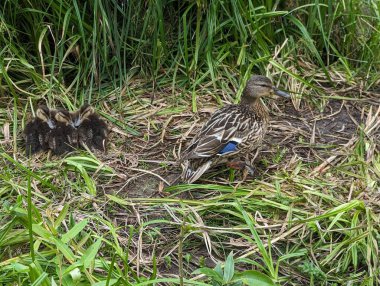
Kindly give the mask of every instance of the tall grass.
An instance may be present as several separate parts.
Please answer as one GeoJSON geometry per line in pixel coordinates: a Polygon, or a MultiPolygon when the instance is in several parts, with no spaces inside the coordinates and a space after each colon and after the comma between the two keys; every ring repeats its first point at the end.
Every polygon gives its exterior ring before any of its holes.
{"type": "Polygon", "coordinates": [[[273,58],[274,48],[287,40],[284,51],[296,66],[300,57],[314,63],[326,73],[330,65],[339,65],[344,69],[348,78],[360,75],[369,79],[368,87],[378,79],[380,53],[378,48],[380,23],[380,5],[378,1],[347,0],[341,1],[322,0],[318,1],[290,1],[286,3],[281,1],[171,1],[167,0],[147,1],[82,1],[72,0],[50,1],[5,0],[0,11],[1,83],[8,85],[8,92],[30,96],[41,95],[42,91],[35,90],[47,86],[55,88],[47,93],[50,101],[61,91],[73,91],[78,101],[91,101],[94,89],[98,89],[104,84],[112,83],[115,87],[125,87],[131,75],[138,74],[152,78],[157,88],[163,78],[177,78],[192,86],[210,80],[216,85],[220,85],[219,79],[226,77],[236,82],[236,74],[245,75],[253,72],[264,73],[269,59],[273,58]]]}

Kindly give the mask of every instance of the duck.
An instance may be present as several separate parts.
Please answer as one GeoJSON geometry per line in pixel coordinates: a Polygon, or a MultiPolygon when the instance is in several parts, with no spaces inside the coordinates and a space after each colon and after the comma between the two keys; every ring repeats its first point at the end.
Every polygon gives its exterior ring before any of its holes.
{"type": "Polygon", "coordinates": [[[211,168],[225,163],[229,167],[238,169],[245,168],[252,172],[253,167],[246,163],[235,159],[242,155],[246,156],[259,148],[267,131],[269,123],[269,115],[267,110],[261,101],[261,98],[270,97],[275,94],[289,99],[289,94],[276,88],[268,77],[260,75],[252,75],[247,82],[242,94],[240,103],[227,105],[216,111],[206,123],[201,128],[180,156],[179,162],[182,167],[182,172],[181,177],[183,182],[190,184],[195,182],[206,172],[211,168]]]}
{"type": "Polygon", "coordinates": [[[77,131],[78,141],[78,145],[83,148],[86,146],[92,150],[95,148],[102,151],[106,151],[106,148],[108,139],[109,129],[107,123],[102,119],[99,116],[95,111],[93,107],[87,104],[85,104],[80,107],[80,109],[72,115],[74,129],[75,127],[77,131]]]}
{"type": "Polygon", "coordinates": [[[49,147],[54,155],[61,155],[71,151],[78,146],[77,131],[74,125],[72,113],[64,109],[57,109],[54,115],[56,126],[49,134],[48,143],[49,147]]]}
{"type": "Polygon", "coordinates": [[[23,136],[25,143],[26,156],[29,156],[36,153],[40,151],[45,151],[49,149],[49,138],[52,131],[56,128],[57,124],[55,118],[56,111],[50,109],[44,105],[39,105],[36,111],[36,117],[27,123],[23,131],[23,136]]]}

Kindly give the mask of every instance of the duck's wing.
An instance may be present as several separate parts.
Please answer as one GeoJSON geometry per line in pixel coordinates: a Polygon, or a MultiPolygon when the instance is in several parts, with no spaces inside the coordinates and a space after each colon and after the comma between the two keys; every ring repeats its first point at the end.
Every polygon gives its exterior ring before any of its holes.
{"type": "Polygon", "coordinates": [[[249,132],[255,127],[250,125],[255,123],[254,118],[243,113],[239,106],[229,105],[215,112],[207,123],[202,128],[199,133],[195,136],[189,146],[184,152],[182,156],[182,160],[205,158],[215,156],[224,156],[239,151],[238,147],[241,142],[245,141],[249,132]]]}

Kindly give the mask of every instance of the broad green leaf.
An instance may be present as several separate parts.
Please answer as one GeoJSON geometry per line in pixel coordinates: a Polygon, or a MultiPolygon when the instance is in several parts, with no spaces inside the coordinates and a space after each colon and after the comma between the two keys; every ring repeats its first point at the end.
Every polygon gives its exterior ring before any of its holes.
{"type": "Polygon", "coordinates": [[[33,286],[41,285],[45,286],[49,286],[49,283],[47,279],[46,278],[48,277],[47,273],[43,271],[37,260],[36,261],[30,264],[29,267],[29,277],[31,282],[33,282],[33,286]]]}
{"type": "Polygon", "coordinates": [[[66,203],[58,216],[54,223],[54,227],[56,228],[59,227],[59,226],[62,222],[66,216],[69,208],[69,204],[67,203],[66,203]]]}
{"type": "Polygon", "coordinates": [[[226,260],[224,270],[224,274],[223,278],[224,282],[230,282],[232,278],[234,275],[234,265],[233,252],[231,252],[228,256],[226,260]]]}
{"type": "Polygon", "coordinates": [[[88,268],[91,264],[92,262],[95,258],[98,252],[102,241],[100,237],[99,239],[88,248],[83,255],[80,260],[83,264],[85,268],[88,268]]]}
{"type": "Polygon", "coordinates": [[[74,269],[70,271],[70,276],[72,277],[73,281],[77,281],[76,282],[80,281],[81,277],[81,272],[79,268],[74,268],[74,269]]]}
{"type": "Polygon", "coordinates": [[[210,268],[204,267],[205,268],[200,268],[194,271],[193,274],[203,274],[212,279],[220,283],[223,283],[223,278],[219,273],[214,270],[210,268]]]}
{"type": "Polygon", "coordinates": [[[47,278],[48,278],[48,274],[45,272],[43,272],[33,283],[31,286],[48,285],[49,285],[47,278]]]}
{"type": "Polygon", "coordinates": [[[236,282],[241,281],[246,285],[259,286],[274,286],[275,284],[268,276],[260,272],[253,270],[248,270],[241,273],[236,274],[233,278],[232,282],[236,282]]]}
{"type": "Polygon", "coordinates": [[[71,229],[65,234],[62,236],[61,240],[63,243],[67,243],[76,236],[85,228],[88,223],[88,219],[84,219],[78,223],[71,229]]]}
{"type": "Polygon", "coordinates": [[[45,239],[50,240],[52,236],[52,234],[40,225],[38,224],[33,224],[32,227],[33,232],[41,237],[45,239]]]}
{"type": "Polygon", "coordinates": [[[221,276],[219,277],[223,277],[223,270],[220,262],[215,266],[214,271],[215,271],[221,276]]]}
{"type": "Polygon", "coordinates": [[[67,245],[57,238],[54,238],[53,240],[57,248],[64,256],[64,257],[72,263],[75,261],[75,257],[73,253],[69,247],[67,245]]]}
{"type": "Polygon", "coordinates": [[[12,266],[13,266],[13,270],[19,273],[27,273],[29,271],[29,267],[24,265],[20,263],[13,263],[12,266]]]}

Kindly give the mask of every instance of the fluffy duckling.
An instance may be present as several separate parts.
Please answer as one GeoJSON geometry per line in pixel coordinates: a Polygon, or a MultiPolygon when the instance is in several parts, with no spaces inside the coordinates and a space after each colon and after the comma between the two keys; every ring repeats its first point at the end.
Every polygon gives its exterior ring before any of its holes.
{"type": "Polygon", "coordinates": [[[98,114],[96,114],[94,109],[89,104],[85,104],[75,113],[73,115],[73,119],[74,127],[77,128],[78,136],[78,144],[83,147],[86,145],[91,149],[95,148],[102,151],[106,151],[107,141],[109,130],[107,125],[105,121],[100,118],[98,114]]]}
{"type": "Polygon", "coordinates": [[[55,112],[56,129],[52,130],[49,136],[49,147],[55,155],[60,155],[71,151],[78,146],[77,133],[73,122],[71,113],[64,109],[60,109],[55,112]]]}
{"type": "Polygon", "coordinates": [[[42,150],[48,150],[49,146],[49,142],[48,144],[50,134],[56,127],[56,123],[55,116],[56,110],[51,110],[45,106],[39,106],[36,111],[36,116],[34,119],[27,123],[23,132],[23,136],[25,141],[26,154],[29,156],[33,154],[42,150]]]}
{"type": "MultiPolygon", "coordinates": [[[[182,153],[180,161],[183,169],[182,178],[186,183],[192,183],[199,179],[206,171],[212,167],[229,162],[231,158],[251,153],[259,147],[267,130],[269,120],[269,116],[267,111],[259,99],[265,97],[275,94],[285,97],[290,97],[290,95],[274,87],[270,79],[264,76],[254,75],[249,79],[243,92],[240,104],[234,105],[228,105],[215,112],[195,136],[185,151],[182,153]]],[[[232,160],[231,167],[239,165],[232,160]]],[[[245,163],[243,163],[248,169],[253,170],[250,166],[245,163]]]]}

